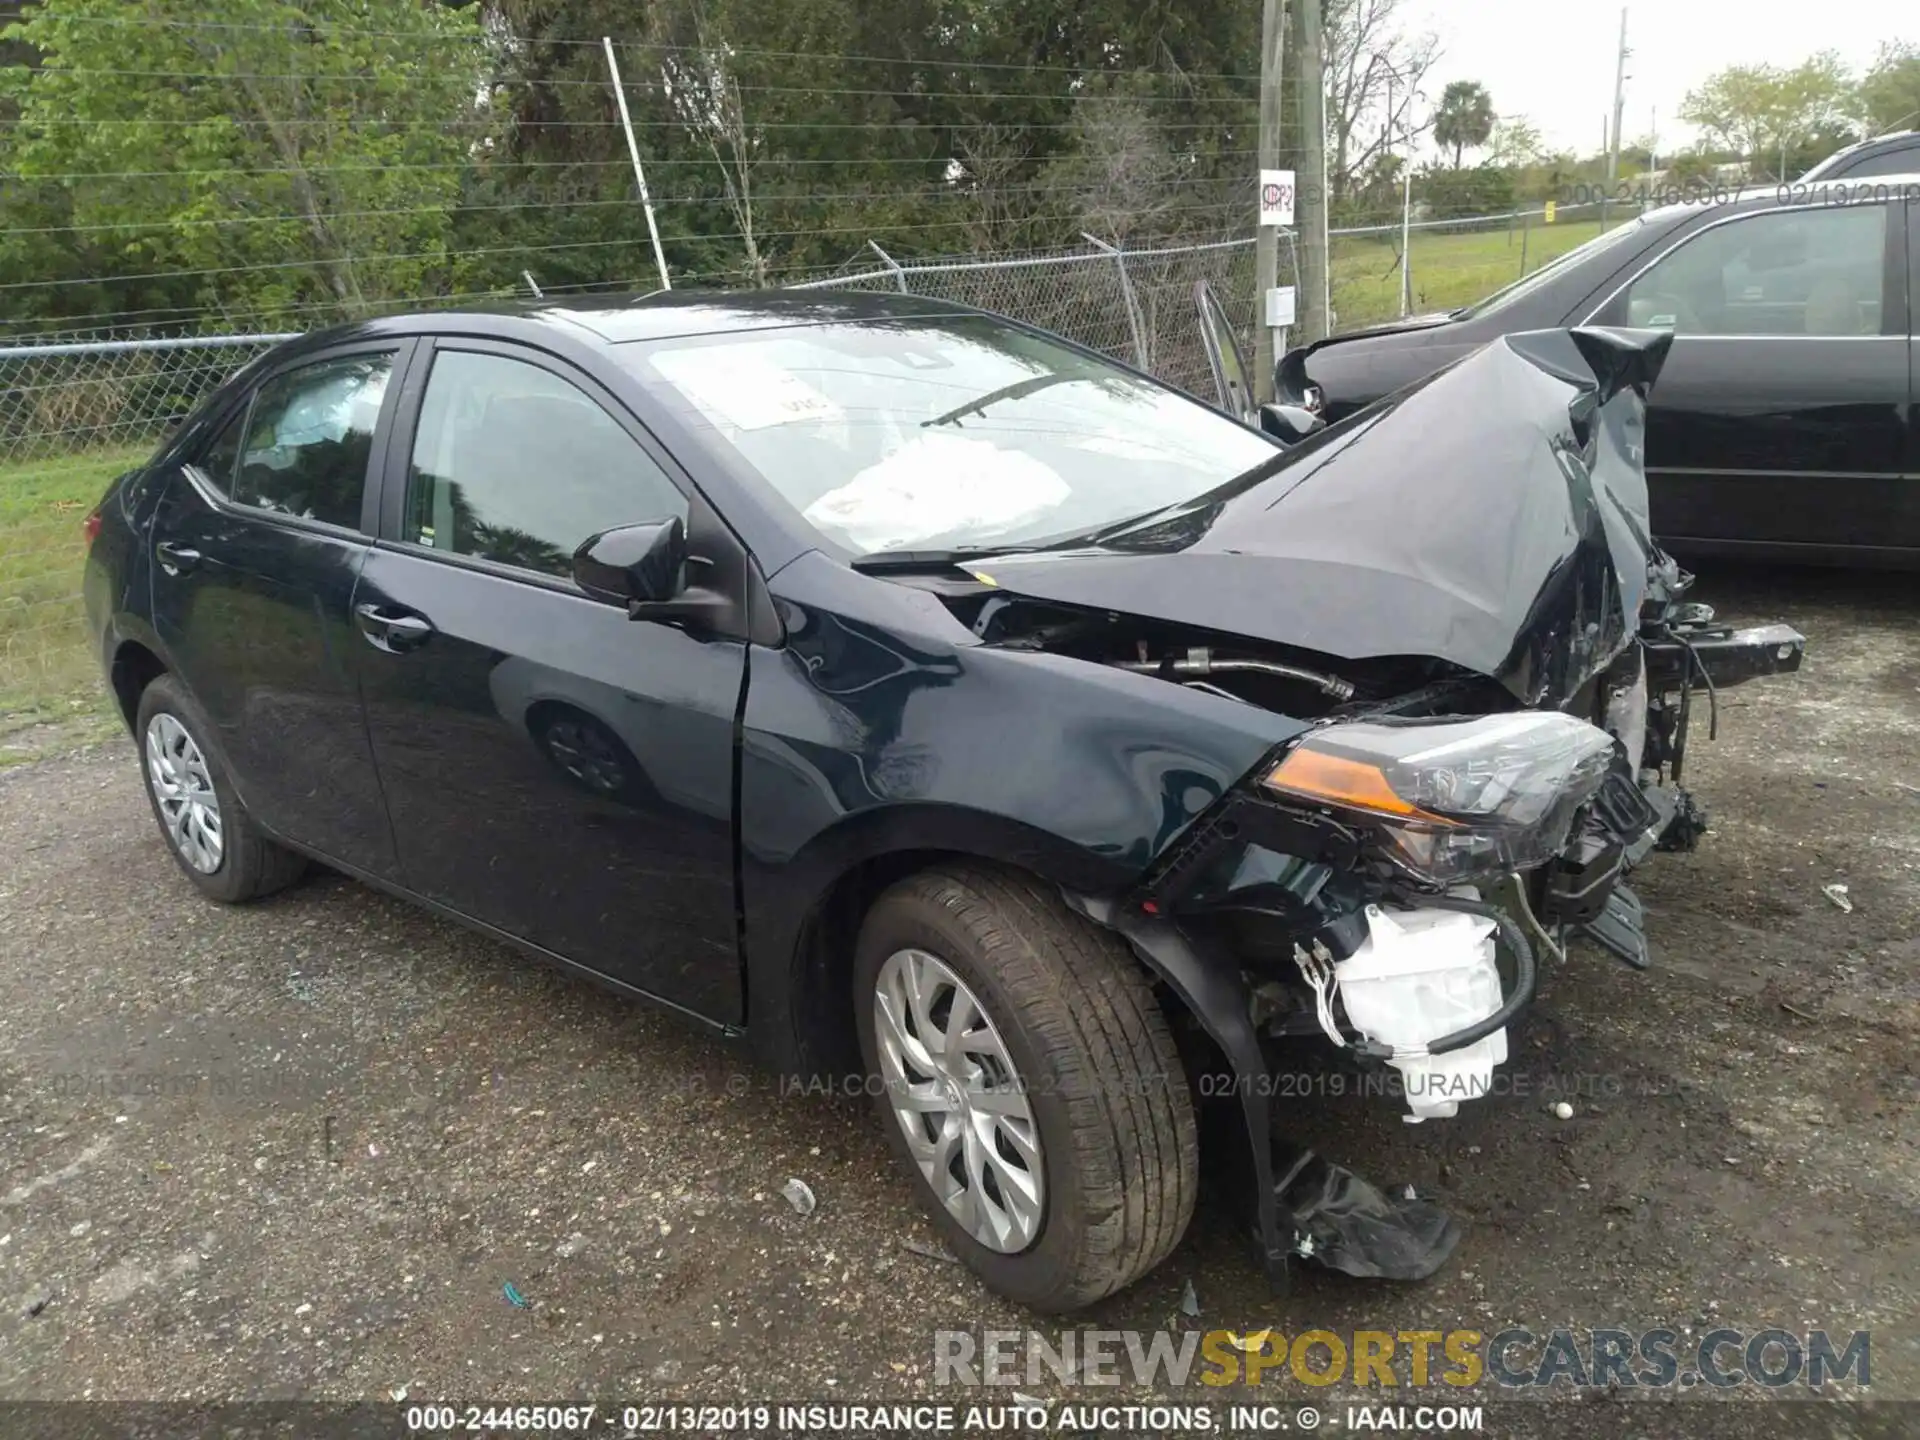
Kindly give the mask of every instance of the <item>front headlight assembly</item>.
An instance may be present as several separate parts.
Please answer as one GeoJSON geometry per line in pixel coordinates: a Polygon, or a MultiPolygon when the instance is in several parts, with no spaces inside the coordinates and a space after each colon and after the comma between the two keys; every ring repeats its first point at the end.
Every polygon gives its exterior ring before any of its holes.
{"type": "Polygon", "coordinates": [[[1441,888],[1477,876],[1529,869],[1545,862],[1565,848],[1576,812],[1601,785],[1612,763],[1614,741],[1605,731],[1559,712],[1525,712],[1464,720],[1339,722],[1310,732],[1263,779],[1267,792],[1292,803],[1335,810],[1345,819],[1370,821],[1384,856],[1416,881],[1441,888]]]}

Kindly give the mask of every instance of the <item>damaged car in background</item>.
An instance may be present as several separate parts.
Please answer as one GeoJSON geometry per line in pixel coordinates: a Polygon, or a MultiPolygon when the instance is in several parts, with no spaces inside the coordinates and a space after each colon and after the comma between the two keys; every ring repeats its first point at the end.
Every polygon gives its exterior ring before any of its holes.
{"type": "Polygon", "coordinates": [[[1727,686],[1799,666],[1798,633],[1719,626],[1648,537],[1642,430],[1668,336],[1602,329],[1515,334],[1330,428],[1282,425],[1284,443],[1134,371],[1018,323],[911,296],[678,294],[381,319],[293,342],[238,375],[90,517],[86,597],[111,686],[138,741],[159,830],[188,879],[215,900],[246,900],[292,882],[309,856],[735,1037],[789,1075],[862,1075],[904,1174],[959,1257],[1001,1294],[1046,1311],[1082,1307],[1151,1271],[1182,1239],[1198,1192],[1202,1076],[1229,1077],[1226,1139],[1259,1255],[1277,1282],[1297,1255],[1355,1274],[1418,1278],[1442,1264],[1459,1236],[1454,1222],[1286,1139],[1267,1078],[1324,1059],[1394,1074],[1412,1121],[1444,1117],[1489,1092],[1511,1025],[1574,933],[1645,966],[1649,942],[1627,876],[1655,850],[1693,845],[1705,817],[1680,784],[1688,744],[1727,686]]]}

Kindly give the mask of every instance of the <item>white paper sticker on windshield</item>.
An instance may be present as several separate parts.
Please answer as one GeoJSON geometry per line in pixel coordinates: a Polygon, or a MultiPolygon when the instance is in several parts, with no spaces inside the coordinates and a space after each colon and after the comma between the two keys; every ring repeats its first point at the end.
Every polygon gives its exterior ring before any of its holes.
{"type": "Polygon", "coordinates": [[[671,383],[688,395],[707,416],[742,430],[757,430],[783,424],[838,421],[844,412],[830,398],[798,376],[741,347],[721,346],[657,353],[652,361],[671,383]]]}

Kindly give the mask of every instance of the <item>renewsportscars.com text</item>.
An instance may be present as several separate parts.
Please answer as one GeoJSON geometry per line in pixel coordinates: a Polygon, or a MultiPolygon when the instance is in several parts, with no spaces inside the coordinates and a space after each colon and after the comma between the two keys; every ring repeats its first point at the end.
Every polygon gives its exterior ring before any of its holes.
{"type": "Polygon", "coordinates": [[[1666,1326],[1636,1332],[1617,1328],[1531,1330],[1513,1327],[1488,1336],[1479,1330],[1301,1331],[1290,1336],[1276,1329],[1253,1331],[1024,1330],[936,1331],[933,1338],[933,1379],[941,1386],[1117,1386],[1348,1385],[1381,1389],[1428,1386],[1526,1388],[1806,1387],[1815,1391],[1844,1381],[1862,1389],[1871,1385],[1871,1332],[1850,1332],[1714,1329],[1698,1335],[1666,1326]]]}

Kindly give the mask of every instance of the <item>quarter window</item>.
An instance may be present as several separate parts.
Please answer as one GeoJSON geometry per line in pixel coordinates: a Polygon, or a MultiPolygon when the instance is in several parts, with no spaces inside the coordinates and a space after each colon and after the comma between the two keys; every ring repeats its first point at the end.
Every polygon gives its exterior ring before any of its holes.
{"type": "Polygon", "coordinates": [[[1633,282],[1627,294],[1625,323],[1708,336],[1854,336],[1879,334],[1882,327],[1887,211],[1882,205],[1785,209],[1717,225],[1681,245],[1633,282]]]}
{"type": "Polygon", "coordinates": [[[567,578],[575,549],[590,536],[612,527],[688,516],[685,499],[664,472],[613,418],[579,388],[542,367],[500,355],[442,350],[435,358],[423,402],[411,463],[405,538],[423,546],[567,578]]]}
{"type": "Polygon", "coordinates": [[[230,494],[240,454],[248,412],[248,407],[244,405],[207,447],[197,464],[200,471],[224,494],[230,494]]]}

